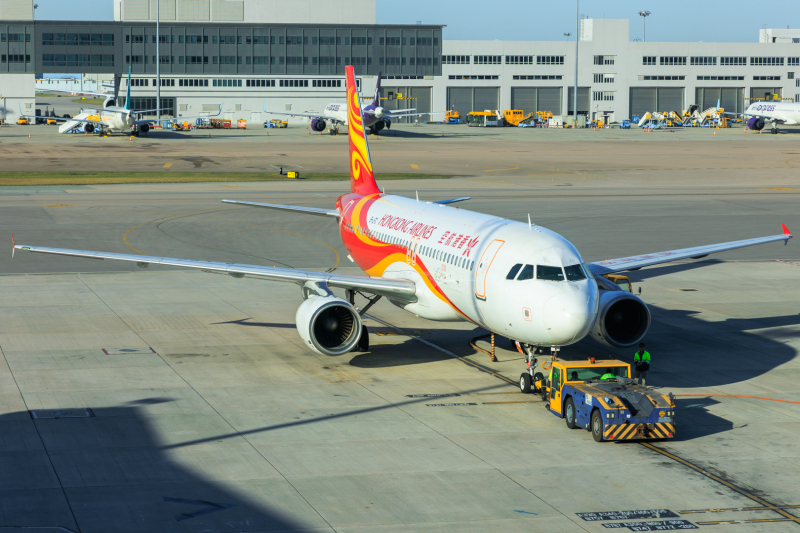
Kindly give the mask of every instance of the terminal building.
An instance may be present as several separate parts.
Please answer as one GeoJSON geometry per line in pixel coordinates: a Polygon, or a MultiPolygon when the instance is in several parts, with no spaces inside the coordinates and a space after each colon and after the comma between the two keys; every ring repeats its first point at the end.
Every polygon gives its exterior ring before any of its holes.
{"type": "MultiPolygon", "coordinates": [[[[155,0],[114,0],[114,22],[52,21],[34,20],[33,0],[0,0],[0,112],[8,122],[16,119],[20,105],[27,114],[35,108],[35,73],[113,75],[121,96],[125,97],[127,69],[132,69],[132,108],[153,110],[156,106],[156,71],[159,66],[163,115],[184,116],[221,112],[225,118],[259,121],[269,118],[262,110],[285,112],[318,112],[328,103],[344,100],[344,65],[353,64],[364,97],[371,97],[379,71],[382,75],[383,104],[390,109],[414,108],[420,111],[442,111],[454,105],[462,116],[473,110],[514,109],[549,112],[567,117],[573,114],[575,41],[442,41],[443,25],[376,25],[376,0],[297,0],[282,3],[275,0],[161,0],[158,14],[155,0]]],[[[800,100],[800,31],[761,29],[757,43],[631,42],[628,19],[581,19],[578,61],[578,114],[614,122],[649,111],[679,111],[694,103],[705,109],[719,104],[728,111],[743,112],[751,99],[800,100]]]]}

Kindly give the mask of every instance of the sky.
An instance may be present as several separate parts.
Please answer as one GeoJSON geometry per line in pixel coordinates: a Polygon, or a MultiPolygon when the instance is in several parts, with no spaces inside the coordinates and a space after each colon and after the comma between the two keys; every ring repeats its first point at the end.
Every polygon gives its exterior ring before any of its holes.
{"type": "MultiPolygon", "coordinates": [[[[647,21],[647,41],[694,42],[758,42],[758,29],[765,26],[771,28],[800,27],[800,0],[781,0],[764,4],[741,0],[580,0],[580,13],[591,18],[631,18],[630,35],[631,40],[642,38],[642,18],[638,16],[638,11],[651,11],[647,21]]],[[[573,33],[570,39],[575,39],[575,2],[566,1],[500,0],[489,10],[486,0],[405,0],[401,1],[377,0],[377,23],[382,24],[445,24],[444,39],[463,40],[523,40],[536,41],[563,40],[565,32],[573,33]]],[[[113,0],[37,0],[36,18],[42,20],[113,20],[113,0]]]]}

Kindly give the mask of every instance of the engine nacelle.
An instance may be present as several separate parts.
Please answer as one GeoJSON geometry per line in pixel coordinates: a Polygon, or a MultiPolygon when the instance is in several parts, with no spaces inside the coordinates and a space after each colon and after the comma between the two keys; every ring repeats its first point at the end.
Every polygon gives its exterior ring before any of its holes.
{"type": "Polygon", "coordinates": [[[324,131],[326,128],[326,122],[322,119],[314,118],[311,122],[311,129],[315,131],[320,132],[324,131]]]}
{"type": "Polygon", "coordinates": [[[318,353],[331,356],[342,355],[350,351],[358,344],[362,331],[362,323],[358,311],[346,300],[332,296],[311,296],[301,304],[296,313],[296,326],[299,334],[307,348],[318,353]]]}
{"type": "Polygon", "coordinates": [[[752,130],[758,131],[762,130],[765,126],[765,122],[763,118],[759,117],[751,117],[747,122],[747,127],[752,130]]]}
{"type": "Polygon", "coordinates": [[[95,131],[95,127],[94,125],[90,123],[86,123],[83,128],[85,132],[90,134],[94,132],[95,131]]]}
{"type": "Polygon", "coordinates": [[[103,107],[104,105],[104,108],[112,107],[116,106],[116,101],[114,97],[108,97],[104,102],[103,107]]]}
{"type": "Polygon", "coordinates": [[[140,124],[142,125],[138,126],[138,131],[141,133],[147,134],[149,132],[150,128],[149,124],[140,124]]]}
{"type": "Polygon", "coordinates": [[[591,331],[590,336],[597,341],[615,348],[624,348],[637,345],[644,337],[649,329],[651,321],[650,313],[645,303],[638,297],[625,291],[605,291],[600,291],[600,299],[597,319],[591,331]]]}

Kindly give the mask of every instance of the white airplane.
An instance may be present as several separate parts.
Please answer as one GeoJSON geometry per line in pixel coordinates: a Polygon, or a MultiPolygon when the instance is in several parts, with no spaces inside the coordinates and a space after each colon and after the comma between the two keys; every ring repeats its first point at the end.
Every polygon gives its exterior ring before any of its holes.
{"type": "Polygon", "coordinates": [[[778,125],[796,125],[800,124],[800,103],[791,103],[762,101],[750,104],[745,112],[739,115],[750,117],[746,122],[747,128],[757,131],[763,130],[768,122],[771,123],[772,133],[778,133],[778,125]]]}
{"type": "MultiPolygon", "coordinates": [[[[83,130],[90,134],[97,130],[100,135],[109,132],[129,132],[135,136],[148,133],[156,119],[140,119],[136,117],[159,110],[131,111],[131,67],[129,67],[127,90],[127,96],[124,107],[117,107],[114,96],[103,93],[79,92],[84,95],[107,96],[102,110],[83,110],[78,116],[70,118],[48,117],[41,117],[33,115],[24,115],[20,106],[20,113],[28,118],[54,120],[64,122],[59,128],[59,133],[65,133],[83,125],[83,130]]],[[[205,115],[197,117],[180,117],[181,120],[190,120],[198,118],[208,118],[220,116],[222,108],[220,104],[220,111],[215,115],[205,115]]]]}
{"type": "Polygon", "coordinates": [[[647,305],[639,298],[608,280],[603,275],[760,244],[788,240],[793,237],[786,227],[778,235],[621,258],[586,264],[575,247],[564,237],[543,227],[447,206],[468,197],[432,202],[381,193],[375,181],[352,66],[346,69],[351,190],[337,199],[334,209],[328,209],[228,200],[222,202],[320,216],[335,222],[348,253],[367,277],[252,265],[44,247],[12,244],[14,249],[51,254],[135,262],[142,269],[152,264],[167,265],[298,284],[303,299],[296,313],[296,327],[305,346],[313,352],[333,356],[369,348],[368,333],[361,318],[381,296],[416,316],[435,321],[467,321],[500,335],[516,340],[531,364],[527,380],[536,366],[535,354],[542,348],[555,352],[588,336],[615,349],[638,345],[649,330],[651,319],[647,305]],[[356,292],[368,299],[364,306],[355,306],[356,292]],[[344,289],[344,298],[335,295],[331,289],[344,289]]]}
{"type": "MultiPolygon", "coordinates": [[[[417,113],[408,113],[416,109],[388,110],[380,105],[381,72],[379,72],[373,99],[370,104],[361,105],[361,114],[363,118],[363,126],[369,128],[371,134],[375,134],[385,128],[391,128],[391,119],[403,117],[436,114],[445,113],[443,112],[417,113]]],[[[348,112],[346,103],[331,103],[327,105],[322,113],[290,113],[272,112],[266,110],[266,101],[263,105],[264,112],[275,115],[298,117],[307,117],[310,121],[310,126],[313,131],[322,132],[327,128],[327,122],[331,122],[330,135],[336,135],[340,125],[348,126],[348,112]]]]}

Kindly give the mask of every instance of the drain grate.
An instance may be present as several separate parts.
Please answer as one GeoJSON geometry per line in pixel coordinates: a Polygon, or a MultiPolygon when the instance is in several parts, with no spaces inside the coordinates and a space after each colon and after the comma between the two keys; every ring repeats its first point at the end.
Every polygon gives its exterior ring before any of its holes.
{"type": "Polygon", "coordinates": [[[150,347],[140,347],[136,348],[103,348],[102,350],[106,355],[147,354],[155,354],[156,352],[150,347]]]}
{"type": "Polygon", "coordinates": [[[79,418],[96,417],[90,408],[76,408],[74,409],[51,409],[29,410],[30,415],[34,419],[50,419],[73,418],[79,418]]]}

